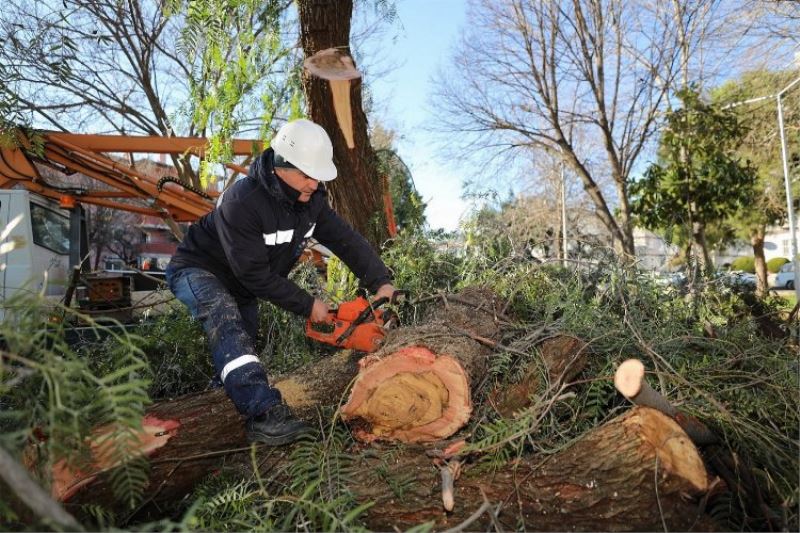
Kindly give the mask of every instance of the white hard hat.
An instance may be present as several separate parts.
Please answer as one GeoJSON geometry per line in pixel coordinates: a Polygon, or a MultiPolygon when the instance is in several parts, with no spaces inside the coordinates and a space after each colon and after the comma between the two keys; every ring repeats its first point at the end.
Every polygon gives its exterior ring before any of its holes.
{"type": "Polygon", "coordinates": [[[299,119],[283,125],[272,140],[271,145],[275,153],[296,167],[308,176],[319,181],[330,181],[337,177],[337,170],[333,162],[333,149],[331,140],[323,128],[310,120],[299,119]]]}

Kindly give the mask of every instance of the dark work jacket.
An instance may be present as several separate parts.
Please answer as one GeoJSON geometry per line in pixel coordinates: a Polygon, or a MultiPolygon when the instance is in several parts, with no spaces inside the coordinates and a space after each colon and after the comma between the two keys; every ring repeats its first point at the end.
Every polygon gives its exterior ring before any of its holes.
{"type": "Polygon", "coordinates": [[[249,175],[233,184],[218,200],[216,208],[191,226],[170,263],[171,269],[198,267],[212,272],[239,301],[251,301],[256,298],[264,299],[301,316],[310,316],[314,298],[286,277],[297,261],[311,236],[328,248],[344,262],[373,294],[382,284],[390,282],[390,273],[369,243],[330,208],[322,183],[306,203],[295,201],[299,194],[274,174],[272,149],[268,149],[260,155],[250,168],[249,175]]]}

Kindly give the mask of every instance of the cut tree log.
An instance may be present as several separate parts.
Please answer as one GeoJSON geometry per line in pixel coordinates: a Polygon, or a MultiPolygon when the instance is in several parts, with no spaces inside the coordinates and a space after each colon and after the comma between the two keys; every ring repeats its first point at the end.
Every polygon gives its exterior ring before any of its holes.
{"type": "Polygon", "coordinates": [[[433,521],[435,529],[456,528],[488,501],[485,512],[469,525],[468,530],[594,531],[708,531],[716,528],[704,514],[698,500],[708,489],[707,473],[697,450],[683,430],[671,419],[655,410],[637,407],[585,435],[568,448],[552,456],[542,464],[536,459],[526,458],[492,471],[473,466],[464,468],[455,486],[453,512],[444,512],[438,491],[440,472],[422,454],[409,452],[395,455],[392,464],[383,467],[363,465],[363,472],[382,472],[348,484],[361,501],[376,501],[365,517],[366,526],[373,530],[403,530],[427,521],[433,521]],[[399,494],[387,480],[392,475],[414,477],[414,486],[399,494]]]}
{"type": "Polygon", "coordinates": [[[580,339],[567,335],[557,335],[546,339],[538,347],[542,360],[536,360],[531,363],[519,381],[510,385],[505,385],[495,390],[491,395],[491,401],[498,413],[505,417],[512,417],[532,404],[532,399],[538,394],[544,393],[548,387],[554,388],[563,383],[570,383],[584,368],[588,358],[588,345],[580,339]]]}
{"type": "Polygon", "coordinates": [[[361,360],[362,368],[354,383],[348,400],[341,410],[342,418],[351,425],[355,438],[369,443],[377,439],[406,442],[432,442],[449,437],[466,424],[472,412],[472,392],[486,372],[488,355],[493,351],[485,345],[498,337],[500,329],[494,320],[496,310],[493,294],[473,288],[458,295],[458,301],[447,301],[424,325],[395,331],[387,339],[382,349],[361,360]]]}
{"type": "Polygon", "coordinates": [[[644,365],[638,359],[629,359],[620,364],[615,374],[614,383],[618,391],[635,405],[653,408],[673,419],[687,434],[695,445],[699,446],[710,469],[724,480],[726,486],[744,505],[748,515],[762,521],[757,527],[773,531],[778,530],[781,519],[768,503],[751,468],[749,459],[745,456],[736,456],[723,442],[714,431],[697,418],[674,407],[667,398],[651,387],[646,381],[644,365]]]}
{"type": "MultiPolygon", "coordinates": [[[[171,502],[182,498],[201,480],[219,469],[229,457],[249,450],[243,427],[244,421],[220,388],[153,404],[147,411],[139,448],[142,454],[150,458],[150,482],[145,495],[147,503],[171,502]]],[[[453,353],[452,358],[434,358],[442,362],[417,370],[417,375],[407,375],[392,384],[397,394],[403,395],[406,382],[410,388],[436,374],[448,359],[461,362],[457,369],[449,367],[442,378],[445,388],[452,385],[449,371],[473,377],[482,375],[490,350],[462,333],[456,333],[447,325],[448,321],[484,338],[496,335],[498,329],[493,320],[492,294],[476,289],[461,294],[458,299],[468,303],[446,302],[433,310],[430,323],[424,326],[391,330],[387,336],[386,348],[377,353],[387,356],[404,347],[420,345],[434,354],[453,353]]],[[[275,385],[298,416],[317,425],[320,408],[334,408],[344,401],[348,387],[364,365],[359,364],[362,353],[343,351],[275,380],[275,385]]],[[[54,469],[53,498],[71,504],[95,503],[117,508],[109,485],[108,473],[116,465],[103,461],[103,453],[97,453],[93,467],[83,472],[72,470],[61,464],[54,469]]],[[[461,394],[468,402],[470,390],[463,382],[460,389],[453,389],[452,395],[461,394]]],[[[415,422],[403,419],[399,432],[407,431],[415,422]]],[[[448,398],[439,401],[443,413],[447,412],[448,398]]],[[[385,424],[399,426],[387,414],[385,424]]],[[[366,424],[362,422],[356,431],[365,431],[366,424]]],[[[367,371],[380,366],[368,365],[367,371]]],[[[423,421],[433,420],[430,414],[423,421]]],[[[459,428],[453,425],[449,432],[459,428]]]]}
{"type": "MultiPolygon", "coordinates": [[[[249,446],[244,431],[244,419],[237,412],[223,390],[218,388],[157,403],[148,408],[141,441],[141,452],[150,458],[150,482],[145,491],[145,504],[176,501],[189,493],[198,482],[221,469],[228,458],[249,451],[249,446]]],[[[348,351],[343,351],[276,380],[275,385],[298,416],[316,424],[320,407],[338,405],[357,371],[360,354],[348,351]]],[[[61,463],[54,468],[54,481],[51,492],[55,499],[69,504],[69,508],[79,504],[93,503],[120,510],[109,484],[108,472],[116,465],[104,463],[101,454],[94,457],[95,463],[92,469],[84,472],[71,470],[61,463]]]]}

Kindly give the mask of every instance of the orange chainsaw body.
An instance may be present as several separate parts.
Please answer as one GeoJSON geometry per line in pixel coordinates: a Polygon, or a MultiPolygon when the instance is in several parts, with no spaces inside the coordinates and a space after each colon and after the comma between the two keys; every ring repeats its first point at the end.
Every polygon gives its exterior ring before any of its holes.
{"type": "Polygon", "coordinates": [[[372,352],[377,350],[382,346],[386,332],[384,328],[384,310],[372,308],[367,298],[359,297],[354,300],[342,303],[338,308],[329,312],[328,322],[320,324],[314,324],[308,319],[306,323],[306,335],[320,342],[341,348],[367,352],[372,352]],[[325,328],[325,331],[319,331],[319,327],[325,328]]]}

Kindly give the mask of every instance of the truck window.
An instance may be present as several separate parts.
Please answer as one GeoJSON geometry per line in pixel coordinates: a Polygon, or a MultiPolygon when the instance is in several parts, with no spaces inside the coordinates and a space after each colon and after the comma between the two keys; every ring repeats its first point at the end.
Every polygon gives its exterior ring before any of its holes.
{"type": "Polygon", "coordinates": [[[69,242],[70,238],[69,223],[69,219],[55,211],[46,208],[34,203],[30,203],[31,223],[34,243],[49,249],[56,253],[63,255],[69,254],[69,242]]]}

